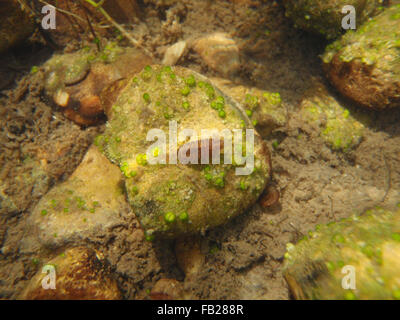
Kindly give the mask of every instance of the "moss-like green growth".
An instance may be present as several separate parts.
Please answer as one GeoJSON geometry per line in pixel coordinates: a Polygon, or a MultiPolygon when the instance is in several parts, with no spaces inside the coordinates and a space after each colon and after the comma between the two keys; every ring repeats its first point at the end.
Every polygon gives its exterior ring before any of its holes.
{"type": "Polygon", "coordinates": [[[37,73],[39,70],[38,66],[32,66],[30,73],[33,74],[37,73]]]}
{"type": "Polygon", "coordinates": [[[145,102],[150,103],[150,95],[148,93],[144,93],[143,96],[143,100],[144,98],[145,102]]]}
{"type": "Polygon", "coordinates": [[[375,208],[362,214],[320,227],[307,239],[299,241],[296,245],[288,244],[285,256],[284,274],[295,297],[299,299],[339,299],[352,300],[356,299],[375,300],[397,299],[400,282],[400,244],[395,235],[400,231],[400,210],[391,211],[380,208],[375,208]],[[349,275],[349,266],[354,272],[356,289],[342,287],[344,277],[349,275]]]}
{"type": "Polygon", "coordinates": [[[326,0],[322,1],[316,0],[285,0],[284,4],[286,8],[286,15],[292,19],[295,25],[305,30],[325,36],[328,39],[332,39],[337,37],[345,31],[342,27],[342,19],[346,16],[342,12],[342,7],[349,5],[354,6],[356,13],[356,18],[357,26],[378,12],[383,2],[382,0],[326,0]]]}

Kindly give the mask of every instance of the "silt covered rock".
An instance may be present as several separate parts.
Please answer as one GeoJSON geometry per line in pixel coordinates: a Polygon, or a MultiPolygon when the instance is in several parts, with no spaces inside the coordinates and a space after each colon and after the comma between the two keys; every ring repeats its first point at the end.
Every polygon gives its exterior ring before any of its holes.
{"type": "Polygon", "coordinates": [[[348,299],[377,300],[400,299],[400,209],[393,211],[377,208],[366,212],[359,216],[356,216],[323,226],[318,226],[315,232],[309,233],[309,237],[300,240],[296,245],[288,244],[285,256],[285,264],[284,275],[295,298],[300,299],[348,299]],[[350,279],[353,274],[355,282],[350,279]]]}
{"type": "Polygon", "coordinates": [[[230,95],[244,107],[247,115],[250,119],[257,130],[263,138],[267,137],[274,129],[284,126],[287,122],[287,112],[282,102],[281,95],[277,92],[270,92],[259,89],[240,85],[236,85],[228,80],[216,78],[212,80],[220,89],[230,95]]]}
{"type": "Polygon", "coordinates": [[[109,42],[100,53],[93,47],[87,46],[80,50],[73,53],[63,54],[56,54],[48,61],[43,65],[44,73],[45,92],[62,110],[66,117],[80,125],[89,125],[96,124],[104,118],[104,108],[103,103],[100,97],[103,90],[115,82],[139,71],[147,64],[151,63],[151,59],[137,49],[120,47],[116,43],[109,42]]]}
{"type": "Polygon", "coordinates": [[[130,210],[126,202],[124,193],[122,176],[118,168],[109,162],[107,158],[93,146],[89,150],[79,166],[67,181],[56,186],[47,193],[39,202],[33,211],[28,221],[28,235],[35,235],[41,245],[50,248],[55,248],[71,244],[80,244],[86,240],[105,236],[109,230],[123,223],[123,216],[130,210]]]}
{"type": "Polygon", "coordinates": [[[93,250],[82,247],[77,247],[67,250],[51,260],[45,265],[54,267],[55,273],[55,289],[50,287],[51,278],[45,279],[48,275],[50,271],[43,272],[41,267],[39,271],[31,280],[19,298],[27,300],[114,300],[121,299],[122,296],[117,285],[116,281],[112,279],[110,270],[104,262],[104,258],[93,250]],[[45,282],[45,287],[42,286],[45,282]]]}
{"type": "Polygon", "coordinates": [[[323,57],[324,69],[330,81],[340,93],[360,105],[368,108],[380,110],[400,106],[400,5],[396,5],[387,9],[376,17],[365,23],[354,32],[348,32],[340,39],[328,46],[323,57]]]}
{"type": "Polygon", "coordinates": [[[254,157],[254,170],[250,170],[248,175],[235,175],[239,164],[227,164],[224,160],[224,148],[221,153],[222,161],[218,164],[170,164],[170,146],[162,145],[153,148],[154,142],[147,140],[147,133],[155,127],[165,133],[168,141],[173,136],[170,132],[171,124],[176,120],[178,136],[183,129],[192,129],[195,133],[188,139],[177,138],[177,154],[186,155],[189,145],[195,144],[198,151],[209,138],[200,135],[203,129],[215,129],[221,132],[225,129],[229,131],[236,129],[243,135],[243,128],[253,129],[251,122],[239,104],[211,84],[208,79],[188,69],[176,67],[147,66],[141,73],[126,82],[114,104],[107,114],[109,119],[105,133],[96,140],[97,145],[112,162],[118,164],[125,177],[125,185],[129,203],[145,231],[148,239],[158,236],[175,237],[180,234],[198,232],[224,223],[244,211],[255,202],[264,189],[269,179],[271,169],[268,149],[259,135],[255,132],[253,153],[254,157]],[[162,157],[166,160],[166,164],[148,164],[149,156],[162,157]]]}
{"type": "Polygon", "coordinates": [[[339,100],[335,97],[322,85],[318,83],[317,88],[313,89],[311,93],[305,97],[301,103],[300,110],[301,118],[309,124],[319,135],[331,149],[345,152],[358,146],[363,139],[365,128],[370,122],[368,115],[364,114],[355,108],[339,100]]]}
{"type": "Polygon", "coordinates": [[[342,12],[342,8],[345,6],[350,5],[354,7],[356,11],[356,26],[363,22],[376,13],[378,8],[383,4],[383,0],[328,0],[324,1],[314,0],[285,0],[284,2],[286,9],[286,15],[290,17],[297,26],[305,30],[325,36],[328,39],[332,39],[337,37],[345,31],[342,27],[342,19],[346,16],[342,12]]]}

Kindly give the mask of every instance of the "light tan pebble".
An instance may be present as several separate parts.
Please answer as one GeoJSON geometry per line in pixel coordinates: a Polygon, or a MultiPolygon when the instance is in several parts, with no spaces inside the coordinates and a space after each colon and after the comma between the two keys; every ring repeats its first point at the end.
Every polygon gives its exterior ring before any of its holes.
{"type": "Polygon", "coordinates": [[[187,49],[187,42],[185,41],[180,41],[167,48],[166,53],[165,51],[164,57],[162,63],[164,65],[169,65],[171,66],[177,64],[177,63],[185,53],[187,49]]]}
{"type": "Polygon", "coordinates": [[[70,95],[66,92],[60,89],[54,94],[53,98],[55,103],[61,107],[67,107],[70,99],[70,95]]]}
{"type": "Polygon", "coordinates": [[[240,66],[239,49],[234,40],[224,33],[215,33],[199,39],[194,44],[194,49],[209,67],[225,76],[229,76],[237,72],[240,66]]]}
{"type": "Polygon", "coordinates": [[[160,279],[154,286],[150,294],[150,297],[154,300],[182,300],[184,297],[184,295],[182,283],[174,279],[160,279]]]}

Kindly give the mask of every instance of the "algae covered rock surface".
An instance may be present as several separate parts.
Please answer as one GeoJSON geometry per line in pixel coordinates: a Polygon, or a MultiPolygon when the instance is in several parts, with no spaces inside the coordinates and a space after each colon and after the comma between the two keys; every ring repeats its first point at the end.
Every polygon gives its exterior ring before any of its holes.
{"type": "Polygon", "coordinates": [[[284,4],[286,8],[286,15],[290,17],[297,26],[305,30],[325,36],[328,39],[333,39],[341,35],[344,31],[342,27],[342,19],[346,16],[342,12],[342,8],[349,5],[354,7],[356,11],[357,26],[376,13],[378,8],[383,4],[383,0],[329,0],[325,1],[313,0],[285,0],[284,4]]]}
{"type": "Polygon", "coordinates": [[[400,205],[399,208],[393,211],[377,208],[365,212],[359,216],[355,216],[323,226],[318,226],[315,232],[310,232],[309,236],[299,241],[296,245],[288,244],[285,256],[285,265],[284,274],[291,290],[296,299],[304,299],[400,299],[400,205]],[[350,284],[347,279],[343,280],[351,268],[354,272],[355,279],[354,288],[343,286],[343,282],[350,284]]]}
{"type": "Polygon", "coordinates": [[[115,42],[108,42],[100,52],[93,46],[87,46],[73,53],[61,54],[56,54],[43,65],[44,75],[45,92],[63,111],[65,116],[71,120],[81,125],[91,125],[99,123],[104,117],[104,107],[100,97],[103,90],[118,80],[140,71],[143,67],[152,62],[150,58],[137,49],[121,47],[115,42]]]}
{"type": "MultiPolygon", "coordinates": [[[[245,164],[236,162],[226,163],[224,151],[228,143],[219,136],[220,164],[200,164],[200,147],[208,140],[211,147],[210,137],[202,134],[204,129],[217,130],[219,135],[224,129],[243,137],[245,128],[253,129],[251,122],[244,111],[236,101],[225,95],[206,78],[188,69],[176,67],[147,66],[141,73],[127,81],[108,114],[109,120],[104,134],[96,139],[96,144],[112,162],[118,165],[125,176],[125,186],[129,202],[150,240],[155,236],[174,236],[184,233],[196,232],[222,224],[242,212],[255,202],[265,187],[270,175],[270,163],[269,154],[265,144],[256,132],[254,136],[254,147],[250,148],[251,143],[240,142],[240,148],[252,149],[243,152],[250,157],[250,151],[254,156],[254,169],[250,168],[248,174],[236,175],[237,169],[244,169],[245,164]],[[167,142],[154,146],[155,140],[147,139],[148,132],[154,128],[163,132],[167,142]],[[178,164],[170,164],[175,155],[186,157],[190,154],[190,163],[183,165],[179,159],[178,164]],[[198,154],[191,153],[188,148],[193,143],[198,154]],[[161,159],[159,164],[150,164],[150,157],[157,161],[161,159]],[[173,133],[176,129],[177,141],[172,143],[173,133]],[[190,133],[183,134],[185,129],[189,129],[190,133]],[[169,149],[176,143],[176,150],[169,149]]],[[[209,153],[214,156],[216,148],[209,153]]]]}
{"type": "Polygon", "coordinates": [[[324,69],[330,81],[340,93],[360,105],[368,108],[381,110],[387,108],[400,106],[400,5],[395,5],[385,10],[380,14],[358,28],[355,32],[349,31],[344,36],[327,47],[323,57],[324,69]]]}
{"type": "Polygon", "coordinates": [[[221,90],[231,96],[243,106],[247,115],[250,119],[257,130],[263,138],[267,137],[274,129],[284,126],[287,122],[287,111],[284,106],[280,94],[277,92],[264,91],[258,88],[244,86],[242,85],[237,85],[225,79],[219,78],[214,78],[213,81],[221,90]]]}
{"type": "Polygon", "coordinates": [[[367,115],[352,107],[330,94],[328,90],[322,85],[318,85],[309,96],[306,96],[301,103],[300,112],[302,119],[308,123],[319,135],[331,149],[346,152],[358,146],[363,139],[365,128],[372,120],[367,115]]]}

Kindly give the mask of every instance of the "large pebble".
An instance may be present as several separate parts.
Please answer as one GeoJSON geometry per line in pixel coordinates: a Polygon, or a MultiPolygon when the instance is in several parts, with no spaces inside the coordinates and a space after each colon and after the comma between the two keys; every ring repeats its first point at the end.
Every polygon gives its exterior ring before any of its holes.
{"type": "Polygon", "coordinates": [[[41,245],[50,248],[55,248],[70,244],[80,245],[86,240],[98,237],[104,237],[114,228],[123,224],[123,217],[129,213],[129,207],[126,202],[124,193],[122,176],[117,166],[112,165],[108,160],[96,147],[92,146],[87,153],[82,162],[68,180],[54,187],[42,198],[33,211],[28,221],[28,233],[36,237],[41,245]]]}
{"type": "Polygon", "coordinates": [[[342,299],[379,300],[400,299],[400,208],[393,211],[378,208],[368,211],[359,216],[354,216],[335,223],[317,227],[315,232],[309,232],[308,236],[301,240],[296,245],[288,244],[285,256],[284,274],[294,297],[298,299],[315,299],[330,300],[342,299]]]}
{"type": "Polygon", "coordinates": [[[240,68],[239,49],[234,40],[225,33],[215,33],[196,40],[193,46],[194,50],[198,53],[207,65],[212,69],[224,76],[230,76],[237,72],[240,68]]]}
{"type": "Polygon", "coordinates": [[[348,32],[340,39],[328,46],[323,57],[324,68],[328,78],[342,95],[367,108],[381,110],[400,106],[400,5],[397,5],[387,9],[379,15],[364,24],[355,32],[348,32]]]}
{"type": "Polygon", "coordinates": [[[74,247],[63,252],[43,265],[35,276],[30,281],[20,296],[20,299],[31,300],[116,300],[122,297],[116,282],[112,277],[110,270],[104,262],[104,258],[95,251],[82,247],[74,247]],[[54,278],[50,276],[51,267],[54,267],[54,278]],[[51,287],[53,279],[55,286],[51,287]]]}
{"type": "Polygon", "coordinates": [[[342,21],[348,12],[342,13],[344,7],[349,5],[354,7],[356,12],[356,27],[378,11],[378,8],[383,4],[383,0],[326,0],[322,1],[316,0],[284,0],[284,4],[286,8],[286,15],[292,19],[296,26],[308,31],[322,35],[329,39],[335,38],[339,36],[345,31],[342,26],[342,21]]]}
{"type": "MultiPolygon", "coordinates": [[[[237,175],[235,170],[245,165],[219,164],[192,164],[186,165],[164,164],[152,165],[148,163],[149,156],[159,157],[167,155],[168,147],[164,150],[162,145],[156,148],[146,138],[150,129],[157,128],[169,135],[170,121],[176,121],[178,125],[178,132],[184,128],[195,130],[196,134],[190,141],[178,141],[178,149],[190,146],[186,143],[193,143],[198,146],[202,129],[231,130],[236,129],[240,131],[244,128],[253,129],[252,125],[245,112],[237,102],[212,85],[207,78],[188,69],[177,67],[148,66],[139,74],[126,82],[108,115],[109,119],[105,133],[97,141],[106,156],[120,167],[125,176],[125,184],[129,203],[149,238],[154,236],[175,237],[184,233],[195,233],[225,223],[251,206],[264,190],[271,171],[269,153],[265,144],[256,132],[254,138],[254,170],[250,170],[247,175],[237,175]]],[[[208,138],[202,137],[207,142],[208,138]]]]}

